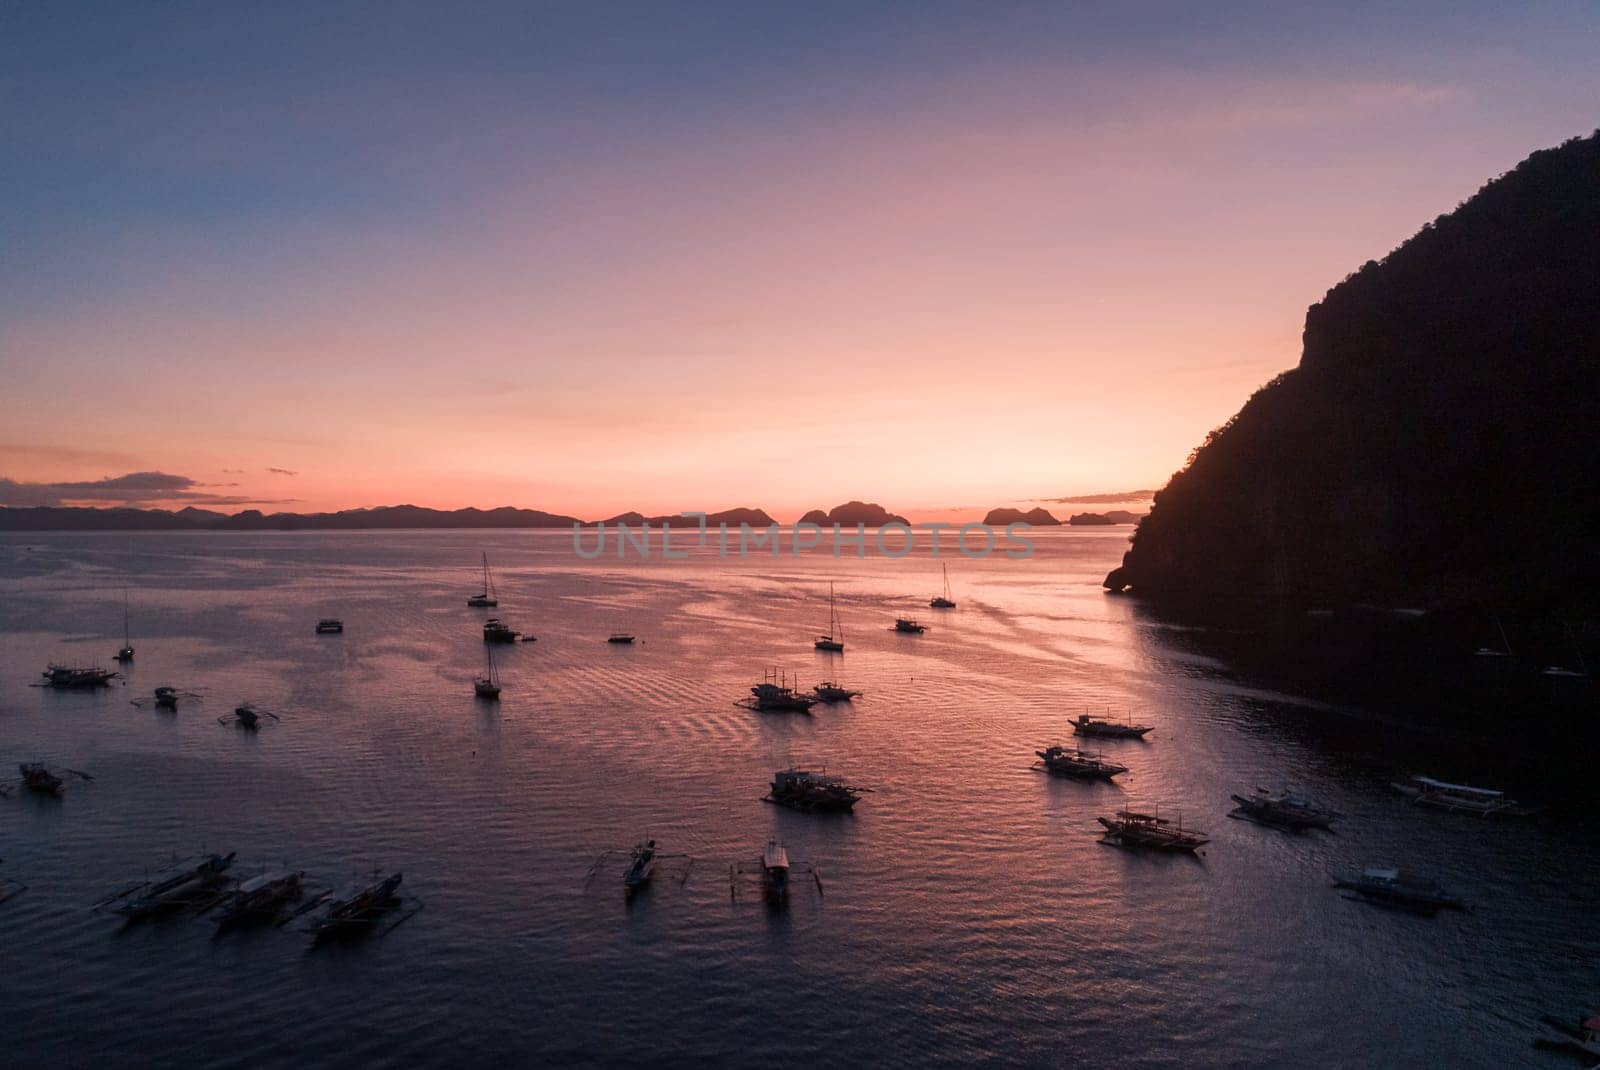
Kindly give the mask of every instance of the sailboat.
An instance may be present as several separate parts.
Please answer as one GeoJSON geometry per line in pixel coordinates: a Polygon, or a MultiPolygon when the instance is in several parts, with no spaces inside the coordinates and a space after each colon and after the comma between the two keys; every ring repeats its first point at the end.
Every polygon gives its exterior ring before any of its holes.
{"type": "Polygon", "coordinates": [[[1572,634],[1570,625],[1563,626],[1574,656],[1575,666],[1567,666],[1551,664],[1541,669],[1541,675],[1551,679],[1567,679],[1585,681],[1589,679],[1590,675],[1583,658],[1581,648],[1572,634]]]}
{"type": "Polygon", "coordinates": [[[498,699],[501,689],[498,673],[495,666],[493,656],[493,645],[485,643],[484,647],[486,656],[486,675],[475,679],[474,684],[474,690],[477,697],[489,699],[498,699]]]}
{"type": "Polygon", "coordinates": [[[844,642],[842,634],[842,623],[838,616],[836,608],[833,583],[830,581],[830,620],[828,633],[817,636],[814,642],[815,650],[831,652],[844,652],[844,642]]]}
{"type": "Polygon", "coordinates": [[[486,552],[483,556],[483,579],[482,592],[468,599],[466,604],[470,607],[481,608],[496,608],[498,604],[487,563],[486,552]]]}
{"type": "Polygon", "coordinates": [[[930,600],[929,607],[943,609],[956,607],[956,602],[950,598],[950,589],[948,577],[948,566],[944,564],[943,569],[944,580],[943,593],[930,600]]]}
{"type": "Polygon", "coordinates": [[[1501,645],[1497,647],[1483,646],[1474,651],[1474,656],[1480,658],[1512,658],[1513,653],[1504,629],[1498,617],[1495,617],[1495,623],[1500,637],[1501,645]]]}
{"type": "Polygon", "coordinates": [[[115,656],[117,661],[123,663],[131,662],[134,657],[134,649],[131,645],[131,640],[129,632],[129,613],[127,592],[125,590],[124,643],[115,656]]]}

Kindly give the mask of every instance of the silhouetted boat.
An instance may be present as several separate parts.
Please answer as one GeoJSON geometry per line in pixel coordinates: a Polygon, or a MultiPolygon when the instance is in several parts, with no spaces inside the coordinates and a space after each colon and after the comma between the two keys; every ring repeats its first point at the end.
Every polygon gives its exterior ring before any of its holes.
{"type": "Polygon", "coordinates": [[[1102,756],[1064,747],[1060,745],[1053,745],[1036,753],[1041,760],[1039,767],[1053,774],[1085,779],[1110,780],[1119,774],[1127,772],[1126,766],[1105,760],[1102,756]]]}
{"type": "Polygon", "coordinates": [[[134,658],[135,651],[131,644],[128,601],[125,590],[124,643],[115,655],[115,659],[120,663],[130,663],[134,658]]]}
{"type": "MultiPolygon", "coordinates": [[[[262,716],[277,720],[277,715],[268,711],[258,710],[252,705],[247,702],[236,707],[231,716],[231,722],[235,724],[240,728],[250,731],[255,731],[260,725],[262,716]]],[[[229,716],[218,717],[218,723],[226,725],[230,722],[229,716]]]]}
{"type": "Polygon", "coordinates": [[[769,840],[762,857],[762,873],[763,887],[766,894],[774,898],[780,898],[787,895],[790,867],[790,861],[785,848],[777,839],[769,840]]]}
{"type": "Polygon", "coordinates": [[[929,603],[930,608],[943,609],[956,607],[956,602],[952,600],[948,577],[948,565],[943,565],[943,593],[932,598],[929,603]]]}
{"type": "Polygon", "coordinates": [[[396,893],[402,881],[402,874],[397,872],[344,898],[331,902],[323,913],[312,925],[311,930],[318,941],[374,923],[385,915],[402,905],[402,900],[396,893]]]}
{"type": "Polygon", "coordinates": [[[44,765],[35,763],[25,763],[18,766],[23,786],[28,790],[36,794],[52,796],[60,796],[64,780],[54,774],[44,765]]]}
{"type": "Polygon", "coordinates": [[[1563,1051],[1590,1056],[1600,1056],[1600,1013],[1592,1013],[1573,1022],[1550,1015],[1542,1015],[1540,1021],[1562,1036],[1560,1041],[1543,1040],[1537,1043],[1542,1048],[1563,1051]]]}
{"type": "Polygon", "coordinates": [[[1303,797],[1285,792],[1270,792],[1258,786],[1252,795],[1246,796],[1235,794],[1230,797],[1239,805],[1230,815],[1290,830],[1313,828],[1331,830],[1333,819],[1341,815],[1334,812],[1321,809],[1303,797]]]}
{"type": "Polygon", "coordinates": [[[1359,876],[1338,878],[1333,881],[1334,887],[1353,891],[1366,900],[1431,915],[1441,908],[1463,910],[1468,906],[1464,901],[1448,893],[1435,880],[1411,875],[1394,868],[1380,867],[1366,867],[1359,876]]]}
{"type": "Polygon", "coordinates": [[[477,697],[489,699],[496,699],[500,696],[501,688],[497,670],[494,663],[491,645],[485,643],[486,669],[485,675],[474,680],[474,689],[477,697]]]}
{"type": "Polygon", "coordinates": [[[1171,852],[1194,853],[1210,840],[1202,833],[1182,830],[1181,820],[1175,825],[1165,819],[1152,815],[1129,811],[1118,811],[1114,818],[1098,817],[1098,821],[1106,830],[1100,838],[1101,842],[1117,846],[1171,852]]]}
{"type": "Polygon", "coordinates": [[[763,682],[750,687],[752,698],[743,704],[749,708],[762,712],[808,712],[818,699],[800,693],[787,684],[786,678],[775,674],[764,674],[763,682]]]}
{"type": "Polygon", "coordinates": [[[1474,651],[1474,656],[1480,658],[1491,658],[1495,659],[1512,657],[1513,653],[1504,629],[1498,617],[1495,617],[1495,624],[1500,640],[1500,646],[1496,647],[1490,646],[1482,646],[1474,651]]]}
{"type": "Polygon", "coordinates": [[[75,689],[108,686],[111,680],[117,676],[116,672],[95,667],[73,667],[51,664],[43,674],[50,687],[75,689]]]}
{"type": "Polygon", "coordinates": [[[325,618],[318,621],[315,630],[316,634],[338,634],[343,632],[343,625],[341,620],[336,618],[325,618]]]}
{"type": "Polygon", "coordinates": [[[1087,714],[1081,714],[1073,723],[1074,732],[1079,735],[1112,738],[1141,738],[1149,732],[1153,730],[1153,726],[1140,725],[1124,722],[1115,722],[1107,719],[1095,718],[1087,714]]]}
{"type": "Polygon", "coordinates": [[[483,624],[483,638],[486,643],[512,643],[517,641],[520,633],[512,629],[497,618],[490,618],[483,624]]]}
{"type": "Polygon", "coordinates": [[[862,693],[845,687],[833,682],[825,681],[814,686],[813,691],[818,700],[825,703],[831,703],[851,700],[855,697],[860,697],[862,693]]]}
{"type": "Polygon", "coordinates": [[[618,632],[614,632],[608,636],[607,642],[611,644],[624,645],[629,645],[635,643],[635,637],[632,633],[618,632]]]}
{"type": "Polygon", "coordinates": [[[1570,626],[1564,626],[1576,667],[1551,664],[1541,668],[1541,675],[1551,680],[1586,681],[1591,678],[1583,658],[1581,649],[1572,635],[1570,626]]]}
{"type": "Polygon", "coordinates": [[[255,921],[279,921],[286,907],[300,898],[303,892],[303,872],[281,871],[264,873],[241,883],[218,909],[217,920],[218,931],[255,921]]]}
{"type": "Polygon", "coordinates": [[[893,629],[897,632],[912,634],[922,634],[927,628],[914,619],[906,618],[897,618],[893,629]]]}
{"type": "Polygon", "coordinates": [[[132,920],[138,920],[152,915],[195,905],[197,899],[214,891],[224,880],[236,856],[231,852],[226,855],[213,854],[196,865],[173,876],[138,889],[132,898],[128,898],[113,910],[132,920]]]}
{"type": "Polygon", "coordinates": [[[178,702],[178,693],[175,688],[168,686],[162,686],[154,688],[154,703],[159,708],[176,710],[178,702]]]}
{"type": "Polygon", "coordinates": [[[817,636],[814,642],[815,649],[827,652],[844,652],[844,641],[842,631],[842,623],[837,614],[834,592],[834,585],[830,581],[830,592],[829,596],[830,612],[829,629],[827,633],[817,636]]]}
{"type": "Polygon", "coordinates": [[[632,849],[629,865],[623,874],[625,892],[630,895],[639,890],[651,880],[656,864],[656,841],[652,838],[638,844],[632,849]]]}
{"type": "Polygon", "coordinates": [[[467,601],[468,607],[487,608],[496,608],[498,604],[487,562],[486,552],[483,556],[483,581],[481,593],[470,597],[467,601]]]}
{"type": "Polygon", "coordinates": [[[1407,781],[1390,783],[1394,789],[1410,797],[1416,805],[1449,811],[1471,813],[1483,816],[1501,816],[1524,817],[1537,813],[1539,808],[1524,805],[1507,797],[1500,791],[1450,783],[1419,775],[1413,775],[1407,781]]]}
{"type": "Polygon", "coordinates": [[[808,812],[849,812],[867,789],[850,786],[837,777],[792,768],[775,773],[767,801],[808,812]]]}

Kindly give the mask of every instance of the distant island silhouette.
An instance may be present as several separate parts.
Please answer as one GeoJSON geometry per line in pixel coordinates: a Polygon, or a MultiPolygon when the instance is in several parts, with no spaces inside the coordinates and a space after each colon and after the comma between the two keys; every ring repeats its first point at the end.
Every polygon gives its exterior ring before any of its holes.
{"type": "Polygon", "coordinates": [[[993,527],[1004,527],[1014,523],[1026,523],[1033,526],[1059,526],[1062,522],[1043,508],[1035,508],[1025,512],[1015,508],[999,507],[989,511],[982,522],[993,527]]]}
{"type": "Polygon", "coordinates": [[[1209,434],[1155,500],[1106,587],[1157,596],[1264,595],[1334,602],[1405,599],[1407,605],[1592,605],[1600,590],[1600,490],[1592,472],[1600,451],[1600,137],[1599,133],[1536,153],[1378,261],[1368,261],[1307,311],[1300,365],[1263,386],[1232,419],[1209,434]]]}

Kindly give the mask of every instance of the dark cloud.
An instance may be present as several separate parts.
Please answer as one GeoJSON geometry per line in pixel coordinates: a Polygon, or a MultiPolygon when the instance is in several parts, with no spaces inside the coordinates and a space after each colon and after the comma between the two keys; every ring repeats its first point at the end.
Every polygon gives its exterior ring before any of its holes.
{"type": "Polygon", "coordinates": [[[275,467],[269,467],[265,470],[269,473],[287,476],[293,476],[298,475],[298,471],[275,467]]]}
{"type": "Polygon", "coordinates": [[[1137,501],[1153,500],[1156,490],[1138,490],[1037,499],[1046,502],[1068,504],[1108,504],[1137,501]]]}
{"type": "Polygon", "coordinates": [[[28,445],[11,442],[0,442],[0,459],[13,458],[28,462],[49,461],[53,462],[114,467],[129,466],[138,463],[136,459],[126,454],[114,452],[70,447],[28,445]]]}
{"type": "Polygon", "coordinates": [[[0,505],[18,507],[78,505],[121,505],[128,506],[178,502],[190,504],[233,505],[256,504],[287,504],[294,499],[271,500],[215,493],[189,477],[150,470],[89,481],[47,483],[25,482],[0,477],[0,505]]]}

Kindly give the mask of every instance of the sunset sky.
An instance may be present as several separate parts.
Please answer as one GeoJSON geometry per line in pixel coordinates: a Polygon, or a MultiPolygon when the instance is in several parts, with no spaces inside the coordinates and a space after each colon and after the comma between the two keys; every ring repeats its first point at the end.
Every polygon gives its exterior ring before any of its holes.
{"type": "Polygon", "coordinates": [[[446,508],[511,504],[587,516],[752,505],[784,518],[860,496],[920,519],[1036,499],[1156,486],[1261,383],[1297,362],[1305,307],[1365,259],[1377,257],[1531,152],[1600,126],[1600,5],[1570,4],[1235,4],[576,4],[563,5],[5,5],[0,20],[0,505],[83,501],[308,510],[409,502],[446,508]]]}

